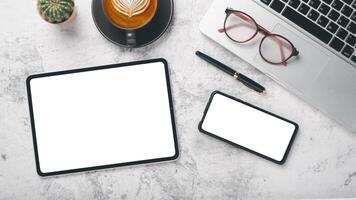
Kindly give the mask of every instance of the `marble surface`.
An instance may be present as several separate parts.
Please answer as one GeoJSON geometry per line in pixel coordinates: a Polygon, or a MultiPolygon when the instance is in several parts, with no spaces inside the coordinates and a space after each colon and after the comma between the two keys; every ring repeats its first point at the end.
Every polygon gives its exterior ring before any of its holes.
{"type": "Polygon", "coordinates": [[[252,67],[202,35],[198,29],[199,22],[212,1],[175,0],[175,14],[172,25],[164,36],[152,45],[138,49],[123,49],[112,44],[100,35],[92,20],[90,10],[90,1],[77,0],[78,15],[71,27],[64,28],[46,23],[37,14],[35,0],[1,0],[0,5],[0,138],[0,200],[25,199],[33,200],[44,199],[123,199],[280,199],[356,197],[356,135],[344,129],[252,67]],[[169,62],[180,151],[181,157],[176,162],[121,168],[47,178],[41,178],[36,174],[28,108],[25,86],[25,79],[29,74],[115,63],[152,58],[165,57],[169,62]],[[198,131],[197,127],[210,94],[213,90],[220,90],[295,121],[300,124],[300,130],[285,165],[280,166],[202,134],[198,131]],[[193,52],[199,49],[221,59],[266,86],[269,92],[266,96],[259,95],[196,57],[193,52]]]}

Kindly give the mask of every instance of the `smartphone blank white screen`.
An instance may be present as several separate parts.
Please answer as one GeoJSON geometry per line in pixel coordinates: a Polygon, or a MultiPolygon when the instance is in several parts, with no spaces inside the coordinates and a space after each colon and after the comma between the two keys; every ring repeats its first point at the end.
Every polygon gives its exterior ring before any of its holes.
{"type": "Polygon", "coordinates": [[[152,63],[82,72],[35,78],[30,79],[29,83],[32,97],[32,105],[40,171],[45,173],[123,163],[153,159],[172,157],[176,155],[174,136],[174,126],[172,122],[164,62],[154,62],[152,63]]]}
{"type": "Polygon", "coordinates": [[[219,93],[215,93],[201,125],[201,128],[205,131],[224,139],[249,149],[279,162],[282,161],[289,144],[295,131],[296,127],[295,125],[291,123],[273,116],[235,100],[225,96],[219,93]]]}

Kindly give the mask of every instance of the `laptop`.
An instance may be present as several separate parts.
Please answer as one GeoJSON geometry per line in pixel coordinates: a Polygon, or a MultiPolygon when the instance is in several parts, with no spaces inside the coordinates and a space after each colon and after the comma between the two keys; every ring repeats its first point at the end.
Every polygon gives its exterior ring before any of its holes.
{"type": "Polygon", "coordinates": [[[356,37],[356,0],[215,0],[200,23],[200,29],[202,33],[223,46],[258,69],[301,98],[349,130],[356,132],[356,53],[355,49],[356,37]],[[259,44],[264,35],[260,34],[246,44],[239,44],[229,39],[225,34],[218,31],[223,26],[227,8],[243,11],[255,19],[257,23],[273,33],[279,34],[289,39],[299,51],[298,57],[288,62],[287,66],[270,64],[264,61],[259,54],[259,44]]]}

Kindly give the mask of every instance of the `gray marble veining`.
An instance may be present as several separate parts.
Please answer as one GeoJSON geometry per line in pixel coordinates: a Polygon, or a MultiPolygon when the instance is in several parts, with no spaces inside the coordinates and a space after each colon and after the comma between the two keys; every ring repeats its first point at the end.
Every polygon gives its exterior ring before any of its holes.
{"type": "Polygon", "coordinates": [[[91,1],[77,0],[78,15],[72,26],[65,29],[45,23],[37,14],[35,1],[21,0],[17,1],[1,0],[0,5],[0,91],[0,200],[25,199],[33,200],[44,199],[68,200],[75,199],[236,199],[282,199],[356,197],[356,134],[347,131],[240,59],[202,35],[198,29],[199,22],[212,1],[175,0],[175,14],[172,25],[164,36],[152,45],[138,49],[123,49],[112,44],[100,35],[93,23],[90,10],[91,1]],[[47,178],[41,178],[36,174],[27,100],[25,88],[25,80],[28,74],[153,58],[164,57],[169,62],[180,151],[180,158],[174,162],[132,167],[121,168],[47,178]],[[268,161],[199,133],[197,127],[210,94],[213,90],[220,90],[297,122],[301,126],[285,166],[280,166],[268,161]],[[259,95],[197,58],[193,53],[197,50],[202,50],[220,59],[261,83],[268,89],[268,94],[264,96],[259,95]]]}

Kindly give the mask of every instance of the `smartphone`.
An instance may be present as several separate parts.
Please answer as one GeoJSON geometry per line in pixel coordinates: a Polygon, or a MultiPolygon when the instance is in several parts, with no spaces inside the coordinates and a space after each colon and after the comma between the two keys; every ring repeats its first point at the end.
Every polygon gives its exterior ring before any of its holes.
{"type": "Polygon", "coordinates": [[[247,151],[279,164],[284,164],[294,139],[298,130],[298,126],[296,123],[277,115],[262,109],[236,98],[218,91],[212,93],[201,120],[199,127],[200,132],[211,136],[243,149],[247,151]]]}

